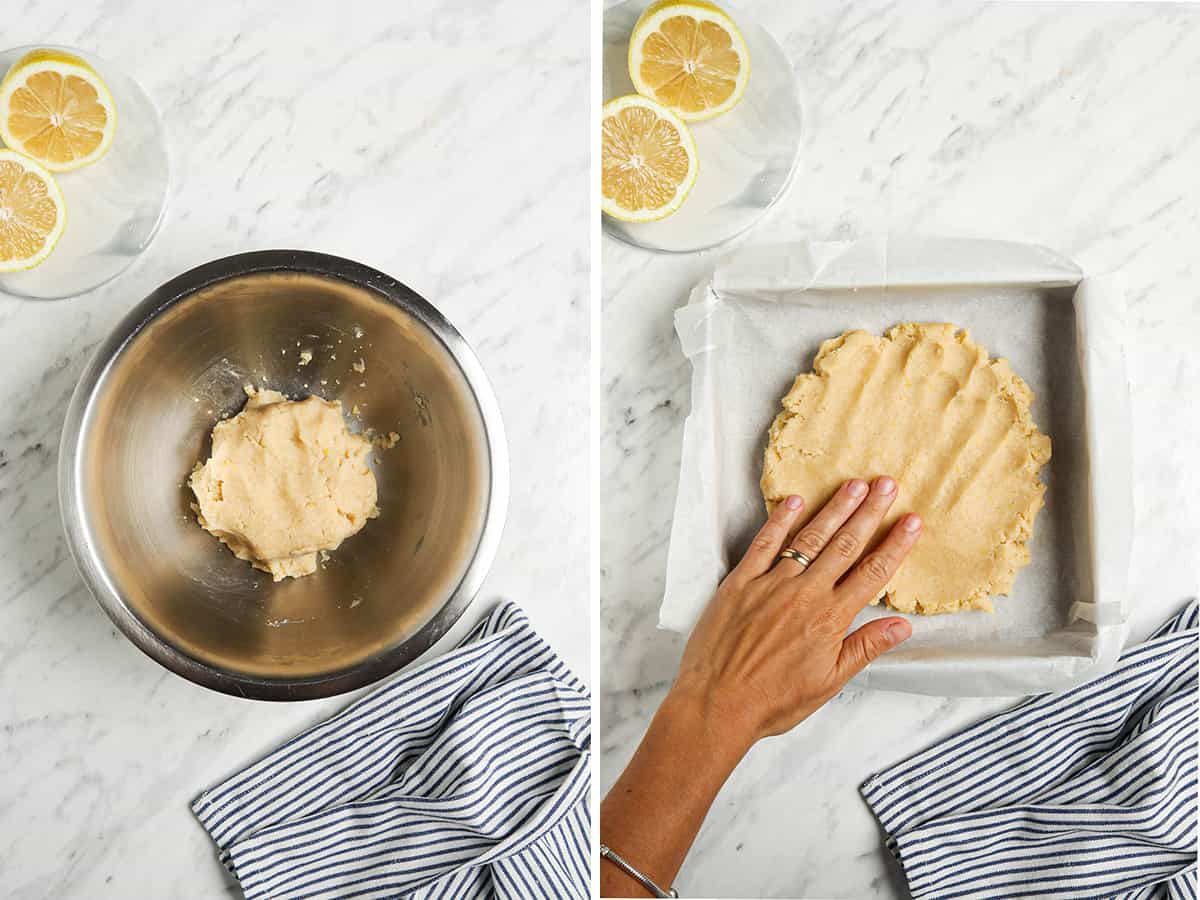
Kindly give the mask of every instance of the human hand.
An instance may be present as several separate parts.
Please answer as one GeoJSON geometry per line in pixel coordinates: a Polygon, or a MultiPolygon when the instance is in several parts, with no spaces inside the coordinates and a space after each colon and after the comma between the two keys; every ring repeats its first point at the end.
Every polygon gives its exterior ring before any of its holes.
{"type": "Polygon", "coordinates": [[[817,514],[804,524],[804,501],[795,495],[776,507],[739,564],[727,575],[690,636],[668,702],[698,709],[711,734],[731,743],[737,756],[763,737],[788,731],[839,692],[846,682],[875,659],[910,636],[912,627],[901,616],[876,619],[845,635],[856,614],[881,594],[919,537],[923,522],[913,513],[902,517],[875,548],[869,547],[873,535],[897,496],[897,484],[883,475],[869,485],[860,480],[847,481],[817,514]],[[813,561],[810,566],[778,555],[789,545],[813,561]]]}
{"type": "MultiPolygon", "coordinates": [[[[870,486],[859,480],[850,481],[805,525],[802,500],[793,496],[776,508],[737,567],[724,580],[688,640],[677,679],[655,715],[632,759],[601,805],[601,837],[658,884],[671,884],[721,786],[748,750],[760,738],[789,730],[838,692],[848,680],[878,656],[911,635],[910,625],[900,616],[878,619],[845,636],[855,614],[881,593],[919,537],[922,521],[912,513],[901,518],[877,547],[869,548],[874,534],[897,495],[894,480],[881,476],[870,486]],[[800,562],[778,556],[789,545],[813,561],[806,569],[800,562]]],[[[601,868],[601,896],[647,896],[644,888],[613,864],[601,868]]]]}

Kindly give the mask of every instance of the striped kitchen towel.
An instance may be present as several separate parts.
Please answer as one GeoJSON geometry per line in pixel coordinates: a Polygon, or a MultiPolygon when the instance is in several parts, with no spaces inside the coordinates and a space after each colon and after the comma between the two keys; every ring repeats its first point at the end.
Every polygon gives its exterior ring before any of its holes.
{"type": "Polygon", "coordinates": [[[590,702],[588,692],[530,626],[525,614],[513,604],[499,605],[455,650],[406,672],[199,797],[191,806],[249,900],[317,898],[586,898],[589,893],[590,702]]]}
{"type": "Polygon", "coordinates": [[[1061,694],[1037,696],[869,779],[860,790],[886,833],[888,846],[901,864],[915,900],[1099,898],[1194,900],[1197,896],[1198,611],[1195,600],[1140,645],[1126,651],[1111,673],[1061,694]]]}

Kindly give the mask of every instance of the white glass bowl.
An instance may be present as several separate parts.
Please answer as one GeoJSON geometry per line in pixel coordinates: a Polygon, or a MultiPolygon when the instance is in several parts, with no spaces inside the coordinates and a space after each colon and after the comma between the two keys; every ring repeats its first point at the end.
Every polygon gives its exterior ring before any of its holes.
{"type": "MultiPolygon", "coordinates": [[[[751,227],[785,192],[796,168],[801,147],[803,117],[797,83],[788,58],[778,43],[743,11],[722,4],[744,36],[751,58],[750,78],[743,98],[732,110],[709,121],[689,123],[700,155],[697,180],[681,208],[667,219],[647,223],[629,223],[603,216],[605,232],[619,239],[651,250],[671,252],[697,251],[723,243],[751,227]]],[[[627,71],[628,40],[636,21],[650,0],[629,0],[604,11],[604,100],[635,92],[627,71]]]]}
{"type": "MultiPolygon", "coordinates": [[[[70,47],[55,47],[85,59],[108,85],[116,104],[117,118],[115,137],[109,150],[99,161],[75,171],[55,174],[64,194],[67,210],[66,229],[50,256],[34,269],[0,275],[0,291],[29,298],[56,299],[77,295],[103,284],[124,270],[150,243],[164,217],[170,173],[165,134],[156,107],[139,85],[111,62],[70,47]]],[[[37,47],[27,46],[0,51],[0,77],[22,56],[37,47]]]]}

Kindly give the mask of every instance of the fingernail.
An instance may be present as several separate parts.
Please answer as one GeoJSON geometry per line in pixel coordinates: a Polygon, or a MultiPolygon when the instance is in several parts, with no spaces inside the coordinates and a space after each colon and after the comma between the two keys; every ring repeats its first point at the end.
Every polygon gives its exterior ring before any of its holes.
{"type": "Polygon", "coordinates": [[[887,633],[890,641],[893,645],[901,643],[911,635],[911,626],[906,622],[899,621],[893,623],[887,627],[887,633]]]}
{"type": "Polygon", "coordinates": [[[868,487],[866,483],[860,480],[856,479],[849,482],[847,490],[851,497],[856,498],[861,498],[867,493],[868,487]]]}
{"type": "Polygon", "coordinates": [[[922,526],[922,520],[917,514],[910,514],[904,519],[903,527],[906,532],[914,533],[920,530],[922,526]]]}
{"type": "Polygon", "coordinates": [[[887,476],[881,476],[876,481],[876,486],[880,493],[887,495],[893,493],[896,488],[896,484],[894,480],[887,476]]]}
{"type": "Polygon", "coordinates": [[[797,495],[792,495],[787,498],[786,504],[787,508],[794,511],[800,509],[803,503],[803,501],[801,497],[797,495]]]}

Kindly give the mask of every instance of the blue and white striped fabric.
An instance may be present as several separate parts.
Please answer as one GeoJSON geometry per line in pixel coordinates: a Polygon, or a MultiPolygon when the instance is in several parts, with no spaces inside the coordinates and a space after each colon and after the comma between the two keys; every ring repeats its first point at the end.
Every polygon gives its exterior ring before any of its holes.
{"type": "Polygon", "coordinates": [[[1039,696],[971,728],[866,781],[861,792],[886,832],[888,845],[902,865],[914,900],[1100,898],[1197,900],[1198,611],[1195,600],[1144,643],[1125,652],[1113,672],[1062,694],[1039,696]]]}
{"type": "Polygon", "coordinates": [[[453,652],[404,673],[334,717],[301,734],[259,762],[197,798],[192,807],[249,899],[336,898],[587,898],[590,887],[590,706],[588,692],[533,630],[524,614],[513,604],[498,606],[453,652]]]}

